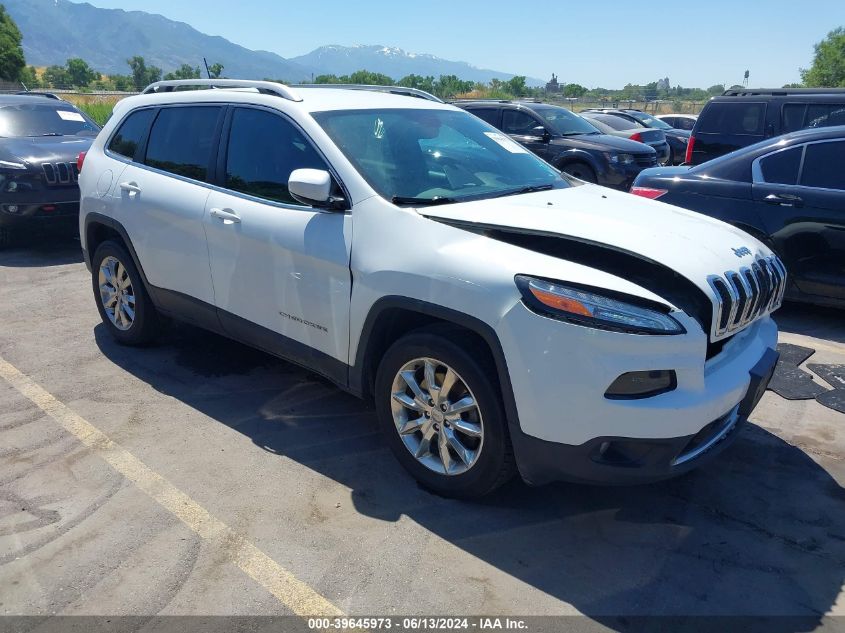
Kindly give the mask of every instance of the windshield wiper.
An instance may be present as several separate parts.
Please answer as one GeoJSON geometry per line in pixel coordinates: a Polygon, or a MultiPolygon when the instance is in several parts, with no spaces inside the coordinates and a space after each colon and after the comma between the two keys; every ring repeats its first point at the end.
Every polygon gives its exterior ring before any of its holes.
{"type": "Polygon", "coordinates": [[[497,193],[489,197],[501,197],[524,194],[549,190],[553,189],[553,184],[540,185],[528,186],[520,188],[497,193]]]}
{"type": "Polygon", "coordinates": [[[40,134],[40,136],[45,137],[53,137],[64,136],[64,134],[53,132],[50,132],[46,133],[40,134]]]}
{"type": "Polygon", "coordinates": [[[393,204],[402,205],[412,205],[431,206],[443,204],[449,204],[458,202],[457,198],[443,197],[426,198],[414,197],[394,196],[391,200],[393,204]]]}

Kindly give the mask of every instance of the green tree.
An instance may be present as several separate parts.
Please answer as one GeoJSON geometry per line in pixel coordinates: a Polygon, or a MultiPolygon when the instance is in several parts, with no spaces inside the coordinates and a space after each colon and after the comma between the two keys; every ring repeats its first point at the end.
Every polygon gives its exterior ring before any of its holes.
{"type": "Polygon", "coordinates": [[[505,88],[508,92],[517,97],[522,96],[527,92],[526,80],[526,76],[516,76],[505,82],[505,88]]]}
{"type": "Polygon", "coordinates": [[[94,81],[100,79],[100,73],[94,70],[81,58],[73,58],[67,60],[66,67],[68,82],[72,85],[78,87],[87,87],[94,81]]]}
{"type": "Polygon", "coordinates": [[[563,96],[568,97],[582,97],[588,92],[587,88],[581,85],[576,83],[567,84],[562,88],[563,96]]]}
{"type": "Polygon", "coordinates": [[[193,67],[187,64],[182,64],[179,69],[164,75],[164,80],[197,79],[201,77],[201,72],[199,67],[193,67]]]}
{"type": "Polygon", "coordinates": [[[210,76],[215,79],[220,78],[222,73],[224,69],[223,65],[219,63],[213,63],[208,69],[210,76]]]}
{"type": "Polygon", "coordinates": [[[46,68],[43,74],[44,83],[48,86],[54,88],[65,88],[71,85],[70,79],[66,67],[63,66],[53,65],[46,68]]]}
{"type": "Polygon", "coordinates": [[[136,90],[140,91],[150,84],[161,80],[162,74],[161,69],[154,66],[147,67],[143,56],[135,56],[126,61],[130,68],[134,87],[136,90]]]}
{"type": "Polygon", "coordinates": [[[808,87],[845,87],[845,27],[840,27],[828,33],[827,37],[815,45],[815,51],[812,66],[808,69],[802,69],[801,74],[804,85],[808,87]]]}
{"type": "Polygon", "coordinates": [[[336,75],[332,74],[325,74],[323,75],[319,75],[315,77],[314,82],[317,84],[335,84],[342,83],[336,75]]]}
{"type": "Polygon", "coordinates": [[[35,68],[32,66],[26,66],[21,72],[19,80],[27,89],[41,88],[41,83],[38,78],[35,68]]]}
{"type": "Polygon", "coordinates": [[[4,6],[0,3],[0,80],[17,81],[26,65],[22,45],[22,36],[20,30],[6,11],[4,6]]]}
{"type": "Polygon", "coordinates": [[[109,75],[108,79],[115,91],[126,92],[131,91],[134,87],[134,81],[132,76],[122,75],[109,75]]]}
{"type": "Polygon", "coordinates": [[[725,86],[722,84],[717,84],[709,87],[706,91],[709,95],[713,96],[717,96],[722,94],[725,90],[725,86]]]}
{"type": "Polygon", "coordinates": [[[349,77],[349,83],[369,85],[394,85],[395,81],[390,77],[386,75],[365,70],[360,70],[352,73],[349,77]]]}

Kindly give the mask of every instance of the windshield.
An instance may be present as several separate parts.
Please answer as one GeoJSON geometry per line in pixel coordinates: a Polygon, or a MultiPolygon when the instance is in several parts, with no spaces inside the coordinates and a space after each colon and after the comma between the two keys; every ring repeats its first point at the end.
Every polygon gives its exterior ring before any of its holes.
{"type": "Polygon", "coordinates": [[[559,172],[501,132],[471,114],[461,111],[430,109],[383,109],[321,112],[312,115],[358,171],[380,195],[399,204],[439,204],[506,195],[528,191],[573,186],[559,172]]]}
{"type": "Polygon", "coordinates": [[[100,129],[81,113],[68,104],[55,103],[47,104],[38,104],[22,103],[20,104],[0,106],[0,137],[25,137],[78,135],[82,134],[95,135],[100,129]]]}
{"type": "Polygon", "coordinates": [[[554,133],[565,136],[581,134],[596,134],[600,133],[598,129],[589,122],[565,108],[554,106],[546,106],[544,107],[537,107],[533,109],[548,125],[554,133]]]}
{"type": "Polygon", "coordinates": [[[659,119],[648,114],[641,112],[628,111],[627,114],[633,117],[647,126],[652,128],[664,130],[668,129],[672,129],[670,125],[659,119]]]}

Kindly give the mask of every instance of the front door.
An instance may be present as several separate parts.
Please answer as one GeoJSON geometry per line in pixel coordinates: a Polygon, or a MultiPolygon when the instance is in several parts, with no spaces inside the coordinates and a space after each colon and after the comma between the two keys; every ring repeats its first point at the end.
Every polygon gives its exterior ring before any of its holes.
{"type": "Polygon", "coordinates": [[[213,191],[206,202],[204,219],[216,303],[223,328],[232,336],[305,365],[343,383],[345,378],[348,349],[351,276],[349,265],[353,222],[349,213],[319,210],[304,205],[290,197],[287,185],[291,172],[300,168],[328,169],[325,163],[303,132],[281,113],[258,108],[235,107],[224,135],[224,189],[213,191]]]}

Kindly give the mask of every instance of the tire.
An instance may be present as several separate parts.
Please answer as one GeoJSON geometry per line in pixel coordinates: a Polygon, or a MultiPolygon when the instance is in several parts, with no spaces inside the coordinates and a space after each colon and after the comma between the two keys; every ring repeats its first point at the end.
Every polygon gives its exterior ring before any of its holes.
{"type": "Polygon", "coordinates": [[[508,481],[516,471],[502,402],[498,392],[495,368],[488,359],[488,351],[475,345],[459,345],[451,341],[465,339],[458,330],[435,327],[415,331],[398,340],[386,352],[379,366],[374,387],[375,402],[378,420],[387,442],[403,467],[426,489],[446,497],[469,499],[482,497],[508,481]],[[426,360],[434,367],[434,384],[442,388],[448,371],[452,371],[451,388],[444,394],[428,388],[426,360]],[[403,375],[416,377],[417,389],[424,399],[430,397],[427,410],[419,406],[420,398],[413,398],[415,390],[403,375]],[[442,408],[457,405],[463,412],[443,413],[442,408]]]}
{"type": "Polygon", "coordinates": [[[112,337],[121,345],[138,346],[147,344],[154,340],[159,330],[159,316],[147,292],[140,274],[132,258],[121,244],[113,241],[105,241],[96,248],[92,262],[92,287],[96,303],[102,320],[112,337]],[[114,285],[111,279],[118,279],[119,285],[114,285]]]}
{"type": "Polygon", "coordinates": [[[561,169],[561,171],[586,182],[596,184],[597,180],[596,173],[586,162],[577,161],[564,165],[561,169]]]}

